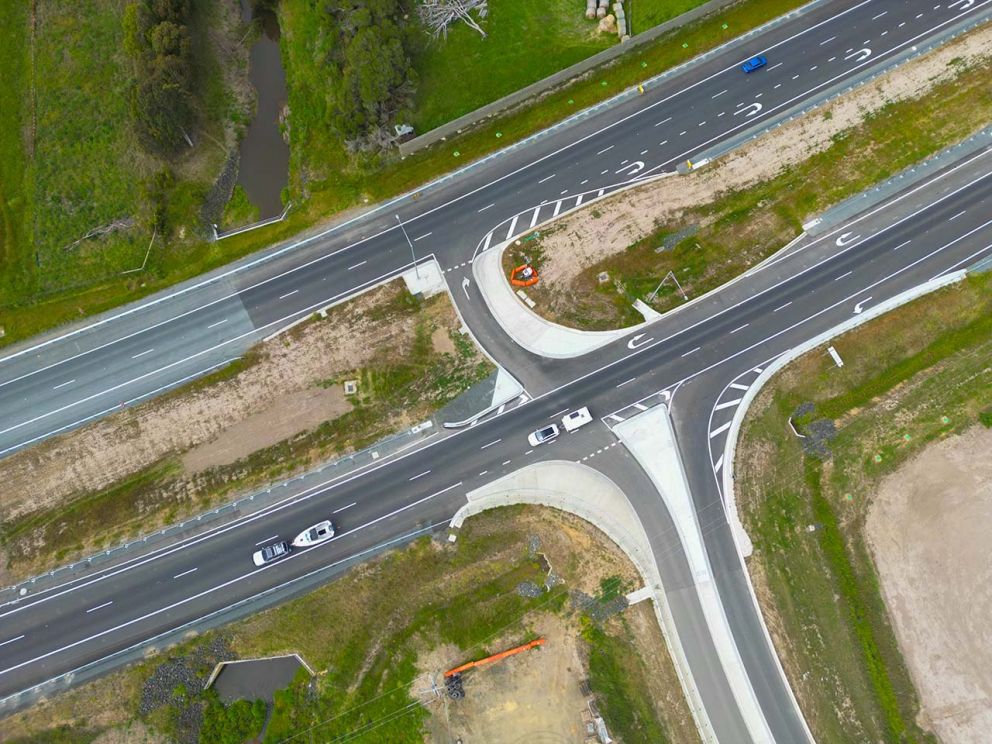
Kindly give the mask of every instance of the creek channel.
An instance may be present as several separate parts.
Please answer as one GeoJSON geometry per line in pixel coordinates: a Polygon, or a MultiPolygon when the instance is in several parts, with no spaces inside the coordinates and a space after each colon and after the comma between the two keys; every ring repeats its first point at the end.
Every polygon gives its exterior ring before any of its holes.
{"type": "Polygon", "coordinates": [[[261,220],[278,216],[283,212],[282,191],[288,182],[289,148],[283,139],[280,129],[280,118],[286,99],[286,79],[279,48],[280,29],[276,15],[270,10],[262,8],[253,10],[250,0],[240,0],[243,21],[259,23],[261,32],[249,52],[249,78],[257,92],[257,111],[240,145],[240,160],[237,183],[244,189],[253,205],[259,208],[261,220]]]}

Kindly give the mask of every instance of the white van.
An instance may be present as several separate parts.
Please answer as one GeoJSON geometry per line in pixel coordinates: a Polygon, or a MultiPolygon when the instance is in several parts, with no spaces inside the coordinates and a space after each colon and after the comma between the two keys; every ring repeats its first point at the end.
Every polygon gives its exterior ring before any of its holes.
{"type": "Polygon", "coordinates": [[[583,407],[575,411],[566,415],[562,420],[563,427],[568,432],[572,432],[593,421],[593,419],[587,407],[583,407]]]}

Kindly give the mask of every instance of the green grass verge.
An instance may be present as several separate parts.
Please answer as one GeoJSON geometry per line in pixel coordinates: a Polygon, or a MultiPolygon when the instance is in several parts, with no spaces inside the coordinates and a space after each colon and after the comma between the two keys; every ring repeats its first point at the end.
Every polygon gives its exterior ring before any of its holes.
{"type": "Polygon", "coordinates": [[[403,160],[393,159],[349,166],[337,144],[327,142],[321,131],[327,124],[320,117],[324,95],[319,69],[309,62],[327,52],[302,6],[291,2],[280,3],[280,17],[286,45],[283,52],[289,86],[290,127],[292,137],[290,198],[299,205],[285,222],[216,243],[201,243],[162,253],[153,250],[154,270],[128,278],[118,278],[21,305],[7,305],[1,321],[7,332],[0,345],[28,338],[45,330],[140,298],[157,290],[205,272],[294,235],[331,215],[353,206],[395,196],[542,129],[567,116],[695,56],[803,4],[803,0],[745,0],[720,13],[677,30],[631,52],[604,69],[534,103],[403,160]]]}
{"type": "MultiPolygon", "coordinates": [[[[643,318],[632,306],[636,299],[646,300],[671,271],[691,298],[723,285],[779,249],[801,233],[801,225],[813,215],[966,137],[992,119],[992,79],[986,69],[961,69],[955,79],[938,85],[922,98],[886,105],[859,125],[836,136],[830,147],[763,184],[721,196],[711,203],[688,211],[677,224],[665,224],[621,253],[609,257],[584,270],[569,287],[544,287],[540,284],[529,290],[539,312],[552,320],[587,330],[603,330],[643,323],[643,318]],[[612,281],[600,284],[597,276],[605,270],[612,281]]],[[[662,313],[685,302],[674,283],[667,281],[649,305],[662,313]]],[[[516,253],[539,251],[539,240],[522,246],[516,253]]],[[[509,263],[519,257],[508,250],[509,263]]]]}
{"type": "Polygon", "coordinates": [[[749,561],[774,628],[785,665],[817,741],[930,742],[934,738],[916,724],[919,702],[893,633],[863,532],[865,516],[879,481],[930,442],[973,427],[992,403],[992,333],[987,321],[992,313],[992,276],[978,276],[888,314],[832,342],[846,363],[838,370],[827,355],[816,353],[797,360],[762,392],[745,421],[736,464],[740,511],[756,549],[749,561]],[[801,427],[823,417],[837,422],[837,436],[829,441],[829,459],[805,455],[785,421],[804,403],[814,408],[799,419],[801,427]]]}

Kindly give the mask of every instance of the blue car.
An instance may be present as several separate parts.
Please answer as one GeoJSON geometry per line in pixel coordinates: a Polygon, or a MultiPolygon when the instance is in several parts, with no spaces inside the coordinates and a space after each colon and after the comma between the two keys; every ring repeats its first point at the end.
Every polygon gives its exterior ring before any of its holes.
{"type": "Polygon", "coordinates": [[[767,58],[762,55],[758,55],[744,62],[741,68],[745,73],[749,73],[759,69],[767,65],[767,58]]]}

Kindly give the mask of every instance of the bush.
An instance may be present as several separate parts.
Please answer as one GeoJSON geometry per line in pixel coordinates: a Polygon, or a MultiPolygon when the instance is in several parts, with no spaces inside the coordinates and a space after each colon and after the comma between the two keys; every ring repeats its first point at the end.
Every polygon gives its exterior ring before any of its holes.
{"type": "Polygon", "coordinates": [[[989,407],[979,413],[979,420],[981,424],[988,428],[992,428],[992,407],[989,407]]]}
{"type": "Polygon", "coordinates": [[[250,701],[241,700],[225,707],[216,696],[212,696],[204,711],[203,723],[200,732],[200,744],[241,744],[258,736],[261,732],[266,716],[266,703],[261,700],[250,701]]]}

